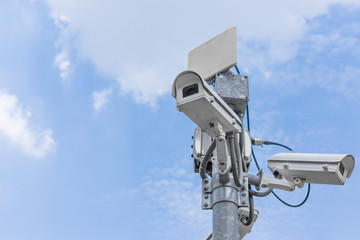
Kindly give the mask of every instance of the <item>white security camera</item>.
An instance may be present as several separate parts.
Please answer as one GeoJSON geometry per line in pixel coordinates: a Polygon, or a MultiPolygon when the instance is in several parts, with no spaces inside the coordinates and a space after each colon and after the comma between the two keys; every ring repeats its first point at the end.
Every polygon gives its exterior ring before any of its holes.
{"type": "Polygon", "coordinates": [[[234,133],[241,132],[242,123],[240,119],[236,114],[214,90],[205,82],[201,78],[195,71],[184,71],[177,76],[173,83],[172,92],[173,97],[176,98],[177,109],[185,114],[206,133],[213,137],[219,136],[213,129],[214,125],[220,124],[222,128],[221,130],[226,133],[232,132],[234,133]]]}
{"type": "Polygon", "coordinates": [[[350,177],[354,168],[355,160],[352,155],[340,154],[327,154],[293,153],[280,153],[272,156],[268,161],[268,167],[275,175],[279,174],[285,178],[288,181],[293,183],[299,187],[302,187],[304,183],[332,184],[335,185],[344,185],[346,178],[350,177]]]}

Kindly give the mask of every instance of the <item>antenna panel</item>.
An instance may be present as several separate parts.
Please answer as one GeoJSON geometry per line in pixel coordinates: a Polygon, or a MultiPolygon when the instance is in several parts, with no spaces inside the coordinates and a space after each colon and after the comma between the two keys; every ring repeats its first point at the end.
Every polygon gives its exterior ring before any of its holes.
{"type": "Polygon", "coordinates": [[[216,74],[227,70],[237,64],[237,57],[236,34],[236,28],[235,26],[222,33],[189,52],[188,57],[188,70],[194,71],[200,75],[203,80],[208,80],[215,76],[216,74]]]}

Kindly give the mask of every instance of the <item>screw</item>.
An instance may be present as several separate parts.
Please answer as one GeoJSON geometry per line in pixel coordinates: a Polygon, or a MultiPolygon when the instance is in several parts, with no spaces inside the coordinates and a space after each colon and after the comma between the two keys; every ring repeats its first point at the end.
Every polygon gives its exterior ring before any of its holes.
{"type": "Polygon", "coordinates": [[[208,190],[205,186],[204,189],[204,191],[207,191],[208,190]]]}
{"type": "Polygon", "coordinates": [[[206,178],[204,181],[205,184],[208,184],[209,182],[208,178],[207,180],[206,178]]]}
{"type": "Polygon", "coordinates": [[[209,198],[208,195],[205,195],[204,198],[207,199],[209,198]]]}
{"type": "Polygon", "coordinates": [[[204,207],[208,207],[208,204],[206,203],[205,202],[204,207]]]}
{"type": "Polygon", "coordinates": [[[246,193],[244,192],[240,194],[244,197],[246,196],[246,193]]]}
{"type": "Polygon", "coordinates": [[[244,201],[243,199],[242,204],[244,204],[245,206],[246,202],[245,199],[244,201]]]}

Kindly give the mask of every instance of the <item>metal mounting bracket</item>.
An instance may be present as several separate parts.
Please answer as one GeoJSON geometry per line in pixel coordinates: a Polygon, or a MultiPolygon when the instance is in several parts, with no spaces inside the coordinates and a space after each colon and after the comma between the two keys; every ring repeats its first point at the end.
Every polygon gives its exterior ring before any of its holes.
{"type": "Polygon", "coordinates": [[[212,209],[215,204],[219,202],[232,202],[239,207],[249,207],[248,183],[247,177],[244,177],[244,185],[240,188],[236,186],[234,181],[232,177],[230,177],[230,181],[226,184],[222,184],[218,181],[211,181],[213,180],[208,178],[203,180],[202,189],[202,209],[207,210],[212,209]]]}

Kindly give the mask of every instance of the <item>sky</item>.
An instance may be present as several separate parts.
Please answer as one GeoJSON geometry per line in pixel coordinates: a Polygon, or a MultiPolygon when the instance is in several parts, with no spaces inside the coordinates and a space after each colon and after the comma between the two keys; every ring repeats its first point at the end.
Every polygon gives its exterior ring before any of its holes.
{"type": "MultiPolygon", "coordinates": [[[[175,100],[171,95],[171,85],[177,74],[187,69],[187,52],[232,26],[237,26],[238,66],[241,72],[249,77],[251,136],[286,144],[298,152],[352,154],[356,160],[360,157],[359,141],[360,95],[360,0],[244,1],[185,0],[181,1],[63,0],[1,0],[0,5],[0,240],[28,240],[167,239],[204,239],[211,230],[211,211],[201,211],[201,180],[199,175],[193,172],[193,161],[190,157],[193,131],[196,125],[176,108],[175,100]]],[[[261,212],[252,230],[244,239],[356,239],[360,234],[358,223],[360,194],[358,190],[360,175],[357,162],[353,173],[344,186],[312,185],[309,200],[300,208],[289,208],[273,197],[255,198],[255,208],[261,212]]],[[[267,146],[259,147],[254,148],[260,166],[268,173],[265,160],[285,149],[267,146]]],[[[301,202],[306,194],[306,186],[291,193],[276,191],[282,198],[293,204],[301,202]]],[[[253,162],[249,172],[257,173],[253,162]]]]}

